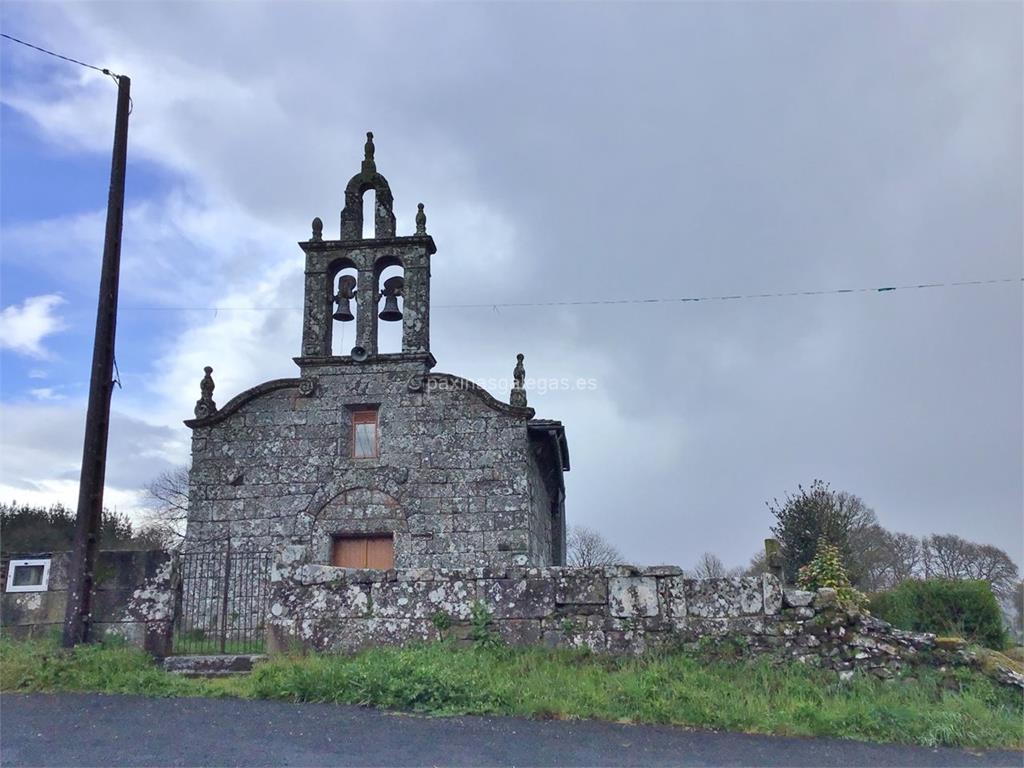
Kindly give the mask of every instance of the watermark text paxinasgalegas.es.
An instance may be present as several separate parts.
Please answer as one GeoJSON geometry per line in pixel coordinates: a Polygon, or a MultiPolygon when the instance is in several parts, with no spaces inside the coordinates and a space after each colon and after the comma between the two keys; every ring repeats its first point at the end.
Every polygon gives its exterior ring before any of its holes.
{"type": "MultiPolygon", "coordinates": [[[[457,378],[427,378],[424,389],[436,391],[457,390],[479,387],[493,393],[503,393],[516,386],[513,378],[492,378],[467,379],[457,378]]],[[[592,377],[554,377],[550,378],[536,377],[526,377],[523,383],[523,390],[539,394],[556,391],[595,391],[598,387],[598,380],[592,377]]]]}

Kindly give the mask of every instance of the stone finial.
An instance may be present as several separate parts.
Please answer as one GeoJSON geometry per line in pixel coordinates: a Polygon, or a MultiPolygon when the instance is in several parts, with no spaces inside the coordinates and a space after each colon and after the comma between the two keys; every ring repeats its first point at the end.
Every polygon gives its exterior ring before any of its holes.
{"type": "Polygon", "coordinates": [[[312,221],[312,241],[317,242],[322,241],[323,222],[319,217],[315,217],[312,221]]]}
{"type": "Polygon", "coordinates": [[[211,375],[213,371],[212,367],[206,366],[204,369],[204,376],[200,383],[201,395],[200,399],[196,402],[194,413],[197,418],[201,419],[216,413],[217,407],[212,397],[215,385],[211,375]]]}
{"type": "Polygon", "coordinates": [[[514,385],[510,394],[510,405],[517,407],[527,407],[527,398],[525,390],[525,378],[524,355],[520,352],[517,356],[517,363],[513,371],[514,385]]]}
{"type": "Polygon", "coordinates": [[[418,211],[415,218],[416,230],[416,235],[426,235],[426,216],[424,210],[424,203],[418,203],[418,211]]]}
{"type": "MultiPolygon", "coordinates": [[[[364,146],[364,158],[362,162],[362,168],[361,172],[363,176],[368,178],[376,174],[376,168],[374,160],[375,147],[373,141],[373,133],[368,131],[367,134],[367,140],[364,146]]],[[[346,199],[346,208],[349,202],[346,199]]]]}

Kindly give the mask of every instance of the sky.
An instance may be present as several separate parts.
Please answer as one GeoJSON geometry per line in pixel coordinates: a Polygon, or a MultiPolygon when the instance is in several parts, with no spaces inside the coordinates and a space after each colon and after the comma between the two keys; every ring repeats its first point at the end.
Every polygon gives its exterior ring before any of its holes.
{"type": "MultiPolygon", "coordinates": [[[[523,352],[536,416],[564,421],[573,463],[566,480],[568,521],[598,529],[632,562],[692,565],[705,550],[737,567],[760,548],[773,520],[765,503],[817,478],[863,498],[888,529],[916,534],[951,533],[999,546],[1024,563],[1022,464],[1022,207],[1022,6],[1018,3],[340,3],[5,3],[0,8],[2,31],[133,78],[117,356],[121,385],[113,397],[106,503],[134,515],[151,478],[188,460],[190,419],[205,364],[213,366],[218,403],[267,379],[298,375],[291,358],[300,352],[303,253],[314,215],[335,238],[345,183],[359,169],[366,130],[375,132],[377,167],[391,182],[400,233],[412,233],[417,202],[423,202],[438,250],[432,265],[432,347],[439,370],[494,384],[492,394],[504,400],[516,353],[523,352]],[[508,307],[501,304],[740,295],[998,279],[1010,282],[956,287],[714,301],[508,307]]],[[[117,88],[102,74],[0,41],[0,500],[76,503],[117,88]]]]}

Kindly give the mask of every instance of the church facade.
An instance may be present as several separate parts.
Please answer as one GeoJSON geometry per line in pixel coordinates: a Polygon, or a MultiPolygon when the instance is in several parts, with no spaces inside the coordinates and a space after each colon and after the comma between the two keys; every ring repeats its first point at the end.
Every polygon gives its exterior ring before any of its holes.
{"type": "Polygon", "coordinates": [[[523,356],[519,355],[508,404],[463,378],[433,371],[436,362],[430,350],[430,264],[436,250],[420,203],[413,235],[397,236],[391,189],[376,167],[372,134],[368,134],[361,171],[347,184],[338,240],[324,239],[322,221],[314,218],[311,239],[299,243],[306,257],[302,342],[298,377],[264,382],[242,393],[218,410],[213,397],[213,369],[207,368],[194,418],[184,423],[193,430],[186,551],[229,545],[234,549],[276,551],[289,544],[306,546],[308,562],[352,568],[452,568],[561,565],[565,563],[565,473],[569,468],[567,441],[561,422],[536,419],[525,398],[523,356]],[[401,322],[401,352],[378,353],[379,322],[401,322]],[[372,189],[375,195],[374,238],[363,238],[363,195],[372,189]],[[342,323],[355,323],[354,346],[341,355],[333,343],[342,323]]]}

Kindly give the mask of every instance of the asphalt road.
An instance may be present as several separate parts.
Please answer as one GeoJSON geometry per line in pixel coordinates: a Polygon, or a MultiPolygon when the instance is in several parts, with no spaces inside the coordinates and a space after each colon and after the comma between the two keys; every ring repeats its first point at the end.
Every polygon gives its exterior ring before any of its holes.
{"type": "Polygon", "coordinates": [[[868,744],[849,741],[772,737],[688,730],[670,727],[622,725],[592,721],[541,721],[484,717],[434,718],[396,714],[348,706],[212,699],[154,699],[132,696],[30,694],[0,696],[0,764],[7,766],[251,766],[274,765],[303,766],[718,766],[1023,766],[1024,756],[1017,752],[984,752],[868,744]]]}

